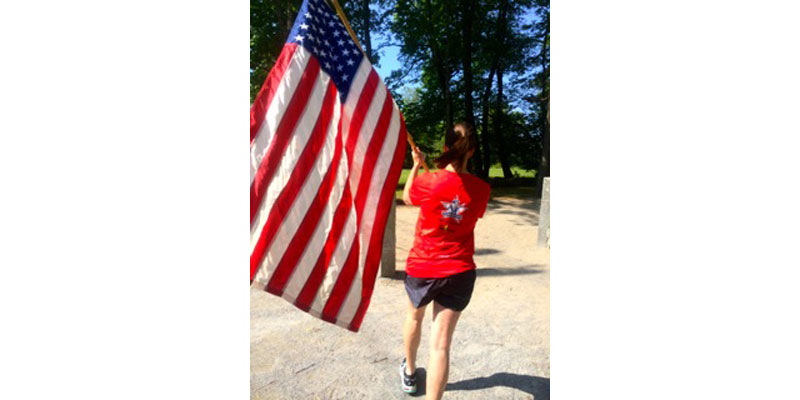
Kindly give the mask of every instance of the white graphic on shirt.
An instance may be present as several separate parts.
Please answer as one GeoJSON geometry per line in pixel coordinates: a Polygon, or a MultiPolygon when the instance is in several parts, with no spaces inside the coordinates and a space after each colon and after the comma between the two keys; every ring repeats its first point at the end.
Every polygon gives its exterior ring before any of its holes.
{"type": "Polygon", "coordinates": [[[451,218],[458,222],[462,221],[462,213],[467,210],[467,207],[459,201],[457,194],[455,199],[450,202],[441,202],[445,209],[442,213],[443,218],[451,218]]]}

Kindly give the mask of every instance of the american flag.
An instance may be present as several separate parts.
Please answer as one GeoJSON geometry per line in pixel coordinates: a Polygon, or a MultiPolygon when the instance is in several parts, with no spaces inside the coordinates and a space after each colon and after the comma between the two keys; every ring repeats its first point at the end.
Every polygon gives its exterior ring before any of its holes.
{"type": "Polygon", "coordinates": [[[289,37],[251,108],[250,178],[251,218],[251,285],[281,297],[314,316],[357,333],[370,301],[381,257],[384,230],[405,155],[406,128],[402,115],[387,88],[351,37],[335,12],[321,0],[305,0],[302,5],[289,37]]]}

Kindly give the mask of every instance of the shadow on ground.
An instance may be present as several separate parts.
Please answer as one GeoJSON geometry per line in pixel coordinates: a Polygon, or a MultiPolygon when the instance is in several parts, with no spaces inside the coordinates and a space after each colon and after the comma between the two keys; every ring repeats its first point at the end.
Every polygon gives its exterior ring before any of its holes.
{"type": "Polygon", "coordinates": [[[417,392],[413,394],[410,394],[410,396],[415,397],[424,397],[426,394],[426,368],[417,368],[416,373],[417,371],[417,392]]]}
{"type": "Polygon", "coordinates": [[[516,268],[477,268],[476,271],[477,276],[494,276],[517,275],[534,274],[544,272],[540,268],[547,267],[544,265],[530,265],[516,268]]]}
{"type": "Polygon", "coordinates": [[[510,387],[527,393],[533,395],[535,400],[549,399],[549,378],[545,378],[527,375],[523,375],[510,373],[496,373],[487,377],[475,378],[447,384],[445,391],[472,390],[477,390],[500,386],[510,387]]]}
{"type": "Polygon", "coordinates": [[[501,252],[502,251],[495,249],[483,248],[481,249],[477,249],[474,251],[474,255],[479,255],[496,254],[501,252]]]}
{"type": "Polygon", "coordinates": [[[536,200],[522,203],[523,204],[508,201],[503,199],[493,198],[488,202],[487,209],[492,211],[495,214],[503,214],[517,216],[524,218],[525,223],[538,226],[539,222],[539,213],[540,201],[536,200]]]}

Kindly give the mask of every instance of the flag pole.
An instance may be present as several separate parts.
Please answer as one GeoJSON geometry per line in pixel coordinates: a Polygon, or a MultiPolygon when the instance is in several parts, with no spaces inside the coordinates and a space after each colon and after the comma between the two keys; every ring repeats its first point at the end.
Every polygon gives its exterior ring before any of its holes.
{"type": "MultiPolygon", "coordinates": [[[[369,60],[363,50],[357,37],[351,27],[347,19],[343,10],[339,4],[337,0],[331,0],[334,8],[340,18],[344,24],[346,29],[364,56],[369,60]]],[[[413,150],[416,150],[417,148],[410,134],[407,131],[407,140],[413,150]]],[[[422,164],[426,172],[430,172],[429,171],[427,164],[423,159],[422,164]]]]}

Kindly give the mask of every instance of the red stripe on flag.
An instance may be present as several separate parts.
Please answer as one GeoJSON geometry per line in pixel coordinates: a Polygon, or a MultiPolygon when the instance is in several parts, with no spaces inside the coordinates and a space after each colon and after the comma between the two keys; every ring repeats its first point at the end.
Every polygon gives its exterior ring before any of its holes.
{"type": "Polygon", "coordinates": [[[362,125],[371,103],[374,97],[376,88],[378,83],[378,74],[372,69],[361,93],[350,122],[347,140],[345,147],[348,157],[348,171],[350,171],[353,160],[353,156],[356,143],[359,136],[362,125]]]}
{"type": "MultiPolygon", "coordinates": [[[[306,214],[276,268],[273,272],[266,289],[269,293],[282,296],[286,283],[294,270],[298,261],[308,244],[309,239],[320,222],[320,217],[324,211],[336,179],[336,175],[342,150],[342,140],[338,136],[342,131],[338,131],[331,163],[306,214]]],[[[332,81],[328,88],[322,111],[315,130],[321,126],[322,132],[327,132],[329,128],[337,94],[332,81]]],[[[316,148],[314,153],[319,152],[316,148]]]]}
{"type": "Polygon", "coordinates": [[[359,251],[358,230],[357,231],[350,252],[342,269],[339,274],[335,284],[327,302],[326,303],[322,312],[321,319],[335,324],[340,308],[357,272],[359,251]]]}
{"type": "Polygon", "coordinates": [[[275,64],[269,74],[250,109],[251,123],[250,142],[252,143],[261,127],[266,114],[278,88],[286,70],[290,64],[292,58],[297,48],[297,44],[289,43],[284,46],[275,64]]]}
{"type": "Polygon", "coordinates": [[[292,97],[285,114],[282,119],[259,167],[254,180],[250,188],[251,212],[251,224],[266,191],[282,158],[287,145],[292,136],[298,121],[303,112],[320,70],[318,63],[312,56],[309,60],[300,82],[292,97]]]}
{"type": "Polygon", "coordinates": [[[355,332],[359,330],[362,321],[369,305],[382,252],[384,233],[392,201],[394,201],[396,187],[402,168],[402,164],[405,154],[407,134],[404,121],[401,113],[401,127],[398,137],[398,142],[390,169],[383,187],[378,207],[379,214],[376,218],[376,224],[373,228],[362,281],[362,294],[361,301],[348,329],[355,332]]]}
{"type": "MultiPolygon", "coordinates": [[[[357,236],[353,243],[358,245],[358,240],[363,212],[374,167],[387,133],[392,111],[392,97],[387,93],[384,102],[383,108],[373,135],[366,152],[362,167],[362,172],[355,197],[357,236]]],[[[352,276],[358,269],[359,246],[352,246],[350,255],[339,276],[323,312],[323,317],[336,319],[342,304],[352,283],[352,276]],[[352,252],[354,248],[356,252],[355,257],[352,252]]]]}
{"type": "MultiPolygon", "coordinates": [[[[290,177],[286,184],[279,194],[269,213],[267,220],[251,255],[251,263],[250,280],[254,277],[259,265],[282,223],[283,219],[289,212],[293,203],[304,183],[309,172],[312,168],[318,152],[324,142],[325,132],[318,130],[316,125],[303,151],[300,156],[290,177]]],[[[334,104],[325,103],[334,101],[336,97],[328,97],[330,91],[335,92],[332,80],[328,86],[322,111],[325,112],[325,108],[329,109],[328,115],[334,104]]],[[[317,121],[317,126],[321,117],[321,114],[317,121]]],[[[253,195],[251,191],[251,200],[253,195]]]]}
{"type": "MultiPolygon", "coordinates": [[[[308,311],[321,285],[334,254],[338,244],[341,239],[342,231],[351,211],[352,199],[349,184],[345,182],[343,194],[333,218],[332,226],[322,251],[314,267],[296,300],[295,305],[304,311],[308,311]]],[[[339,120],[339,130],[341,134],[342,119],[339,120]]],[[[341,141],[341,135],[337,139],[341,141]]]]}
{"type": "Polygon", "coordinates": [[[373,171],[388,131],[388,127],[391,119],[393,102],[391,97],[387,92],[379,119],[363,160],[362,165],[362,171],[356,195],[355,205],[358,212],[359,227],[363,212],[364,204],[366,201],[373,171]]]}

